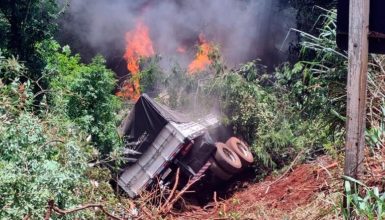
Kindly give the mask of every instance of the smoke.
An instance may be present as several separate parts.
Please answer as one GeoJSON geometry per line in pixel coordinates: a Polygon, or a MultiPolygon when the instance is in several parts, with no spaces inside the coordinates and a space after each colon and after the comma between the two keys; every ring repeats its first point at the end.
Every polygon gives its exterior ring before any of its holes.
{"type": "Polygon", "coordinates": [[[80,0],[71,0],[70,5],[65,15],[60,22],[61,27],[58,36],[60,42],[68,44],[83,56],[86,60],[98,53],[102,54],[106,57],[111,68],[119,73],[126,70],[118,70],[119,62],[124,62],[122,58],[125,50],[125,33],[133,29],[138,19],[144,22],[149,28],[155,51],[162,57],[162,64],[165,68],[175,61],[182,66],[187,66],[195,53],[199,34],[203,33],[208,41],[218,44],[227,64],[233,66],[259,57],[268,64],[274,64],[285,58],[285,52],[290,41],[286,41],[282,51],[281,46],[289,29],[295,26],[296,21],[294,9],[280,7],[280,0],[161,0],[80,0]],[[182,54],[176,50],[182,46],[188,50],[182,54]]]}

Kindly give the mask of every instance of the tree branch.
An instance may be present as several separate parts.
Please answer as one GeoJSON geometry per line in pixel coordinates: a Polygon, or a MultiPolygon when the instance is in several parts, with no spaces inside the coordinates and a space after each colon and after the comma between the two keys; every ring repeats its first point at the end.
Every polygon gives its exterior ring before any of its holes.
{"type": "Polygon", "coordinates": [[[83,205],[77,208],[67,210],[63,210],[54,205],[54,201],[52,200],[51,199],[48,203],[47,211],[45,216],[45,220],[48,220],[50,217],[52,213],[52,210],[59,214],[60,215],[65,215],[80,211],[85,209],[92,208],[98,208],[106,215],[112,219],[119,220],[123,220],[125,219],[115,216],[108,212],[102,204],[89,204],[83,205]]]}

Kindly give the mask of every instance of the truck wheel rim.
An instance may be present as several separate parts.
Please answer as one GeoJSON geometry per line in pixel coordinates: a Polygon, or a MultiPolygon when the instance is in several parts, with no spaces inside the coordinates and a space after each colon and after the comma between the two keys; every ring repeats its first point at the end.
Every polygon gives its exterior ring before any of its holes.
{"type": "Polygon", "coordinates": [[[236,159],[231,151],[225,148],[223,148],[223,151],[225,155],[233,161],[236,161],[236,159]]]}
{"type": "Polygon", "coordinates": [[[246,156],[248,156],[249,152],[249,151],[246,146],[245,147],[242,143],[238,142],[237,145],[238,149],[246,156]]]}

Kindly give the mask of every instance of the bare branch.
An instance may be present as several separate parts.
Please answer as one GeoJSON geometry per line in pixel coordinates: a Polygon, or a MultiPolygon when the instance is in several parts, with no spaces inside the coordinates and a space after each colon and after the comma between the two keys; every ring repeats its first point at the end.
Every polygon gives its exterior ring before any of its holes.
{"type": "Polygon", "coordinates": [[[51,213],[52,215],[52,210],[59,214],[60,215],[65,215],[80,211],[85,209],[94,208],[98,208],[106,215],[112,219],[119,220],[123,220],[125,219],[115,216],[108,212],[102,204],[89,204],[83,205],[77,208],[67,210],[63,210],[54,205],[54,201],[52,200],[51,199],[48,203],[48,205],[45,217],[44,219],[46,220],[50,219],[51,213]]]}

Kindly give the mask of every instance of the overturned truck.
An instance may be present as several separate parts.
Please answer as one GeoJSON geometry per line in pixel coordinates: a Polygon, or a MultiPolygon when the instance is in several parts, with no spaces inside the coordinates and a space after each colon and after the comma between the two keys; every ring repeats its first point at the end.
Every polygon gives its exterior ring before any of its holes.
{"type": "Polygon", "coordinates": [[[253,162],[253,157],[247,145],[242,141],[234,137],[230,137],[225,144],[220,142],[210,135],[213,131],[221,126],[219,120],[213,113],[194,120],[186,115],[172,110],[167,107],[156,102],[145,94],[138,99],[131,112],[123,121],[119,129],[120,134],[124,137],[125,143],[124,153],[129,154],[132,160],[124,166],[118,180],[118,185],[133,198],[139,195],[140,193],[157,180],[162,184],[175,170],[179,168],[183,174],[193,180],[207,174],[224,181],[228,180],[234,175],[253,162]]]}

